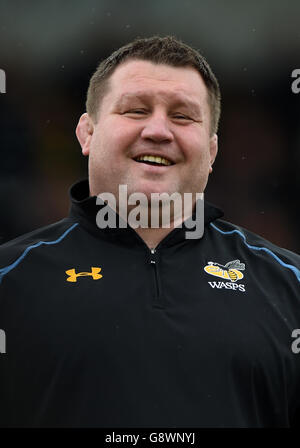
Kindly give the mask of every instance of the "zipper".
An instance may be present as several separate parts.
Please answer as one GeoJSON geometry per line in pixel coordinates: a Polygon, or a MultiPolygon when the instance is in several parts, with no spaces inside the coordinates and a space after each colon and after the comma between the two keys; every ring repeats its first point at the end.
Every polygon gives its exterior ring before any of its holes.
{"type": "Polygon", "coordinates": [[[164,308],[161,295],[161,289],[160,284],[158,260],[157,251],[155,248],[151,248],[150,251],[150,263],[152,267],[153,272],[155,292],[154,295],[154,306],[160,308],[164,308]]]}

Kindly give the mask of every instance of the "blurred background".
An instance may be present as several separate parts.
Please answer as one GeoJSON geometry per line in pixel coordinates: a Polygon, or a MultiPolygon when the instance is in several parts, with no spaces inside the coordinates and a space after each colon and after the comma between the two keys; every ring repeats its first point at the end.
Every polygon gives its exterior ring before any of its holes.
{"type": "Polygon", "coordinates": [[[6,93],[0,94],[0,244],[21,234],[66,217],[69,208],[68,189],[72,183],[87,176],[87,159],[82,156],[74,131],[78,120],[85,107],[85,100],[89,79],[99,62],[120,46],[137,37],[148,37],[154,34],[165,35],[171,34],[198,49],[208,60],[220,83],[222,94],[222,113],[219,134],[219,153],[206,192],[206,199],[223,208],[226,219],[257,233],[276,244],[296,252],[300,249],[299,215],[300,121],[300,95],[292,92],[292,71],[300,67],[300,0],[226,0],[138,0],[100,0],[28,1],[0,0],[0,68],[6,72],[6,93]]]}

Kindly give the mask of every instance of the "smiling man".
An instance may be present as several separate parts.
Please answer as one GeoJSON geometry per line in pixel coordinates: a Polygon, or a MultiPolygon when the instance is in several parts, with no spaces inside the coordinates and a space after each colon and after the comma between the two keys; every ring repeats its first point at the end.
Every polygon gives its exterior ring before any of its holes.
{"type": "MultiPolygon", "coordinates": [[[[118,66],[110,76],[107,92],[94,112],[92,103],[93,87],[99,80],[99,68],[91,82],[87,104],[88,113],[82,114],[77,129],[77,135],[84,155],[89,156],[89,184],[90,194],[97,195],[103,192],[111,192],[117,198],[119,185],[126,185],[128,195],[137,192],[145,194],[149,202],[153,193],[179,193],[182,198],[185,192],[193,196],[192,207],[196,201],[196,193],[204,191],[217,151],[217,140],[216,129],[218,117],[211,118],[212,113],[219,115],[219,95],[217,82],[212,74],[210,74],[215,90],[216,111],[210,111],[208,92],[199,70],[191,66],[171,66],[166,64],[161,56],[153,53],[153,61],[142,60],[131,57],[118,66]]],[[[167,228],[136,228],[137,232],[145,241],[149,247],[155,247],[179,221],[173,222],[174,212],[171,217],[171,225],[167,228]]]]}
{"type": "MultiPolygon", "coordinates": [[[[88,91],[86,112],[81,116],[76,131],[83,155],[89,157],[89,179],[76,183],[70,190],[71,206],[69,216],[59,222],[11,241],[0,247],[0,327],[6,335],[6,351],[0,357],[0,426],[75,427],[288,427],[299,424],[300,400],[300,358],[294,349],[300,326],[300,256],[279,247],[244,229],[220,219],[223,214],[218,208],[205,202],[204,231],[198,239],[187,239],[186,232],[198,211],[198,195],[204,192],[217,152],[217,132],[220,113],[220,92],[217,80],[207,62],[197,51],[174,38],[156,37],[138,39],[119,49],[101,63],[91,79],[88,91]],[[135,204],[128,202],[128,213],[120,217],[119,186],[126,186],[128,196],[143,195],[149,200],[153,194],[177,195],[180,200],[186,193],[192,196],[191,207],[181,217],[171,210],[169,227],[133,227],[126,222],[135,204]],[[117,226],[98,226],[97,215],[107,207],[102,195],[110,195],[117,200],[109,212],[116,218],[117,226]]],[[[148,201],[144,206],[152,210],[152,203],[148,201]]]]}

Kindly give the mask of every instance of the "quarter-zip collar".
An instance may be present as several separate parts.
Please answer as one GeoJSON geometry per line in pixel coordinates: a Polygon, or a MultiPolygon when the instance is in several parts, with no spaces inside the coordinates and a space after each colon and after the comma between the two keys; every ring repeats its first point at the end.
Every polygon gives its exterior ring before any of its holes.
{"type": "MultiPolygon", "coordinates": [[[[72,185],[69,191],[71,204],[69,216],[70,218],[78,220],[83,227],[98,237],[110,240],[117,240],[125,245],[139,245],[144,242],[134,229],[128,225],[124,228],[119,227],[113,228],[108,227],[101,229],[97,226],[96,219],[97,214],[104,205],[96,204],[97,196],[89,196],[89,186],[88,179],[84,179],[72,185]]],[[[191,242],[196,241],[192,239],[186,239],[185,233],[192,230],[184,225],[186,221],[181,226],[174,229],[162,240],[159,246],[172,246],[182,241],[191,242]]],[[[211,222],[223,216],[222,210],[207,202],[204,202],[204,223],[205,227],[211,222]]],[[[116,222],[124,221],[117,213],[113,211],[116,215],[116,222]]],[[[195,211],[191,217],[195,220],[195,211]]]]}

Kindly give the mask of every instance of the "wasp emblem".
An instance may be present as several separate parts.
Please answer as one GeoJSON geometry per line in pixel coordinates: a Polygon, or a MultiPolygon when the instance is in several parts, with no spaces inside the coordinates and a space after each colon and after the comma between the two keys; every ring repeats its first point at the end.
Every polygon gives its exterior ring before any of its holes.
{"type": "Polygon", "coordinates": [[[208,265],[203,268],[208,274],[220,277],[225,278],[234,282],[243,278],[244,276],[241,271],[245,271],[245,264],[240,262],[240,260],[233,260],[223,265],[219,263],[213,262],[208,262],[208,265]]]}

